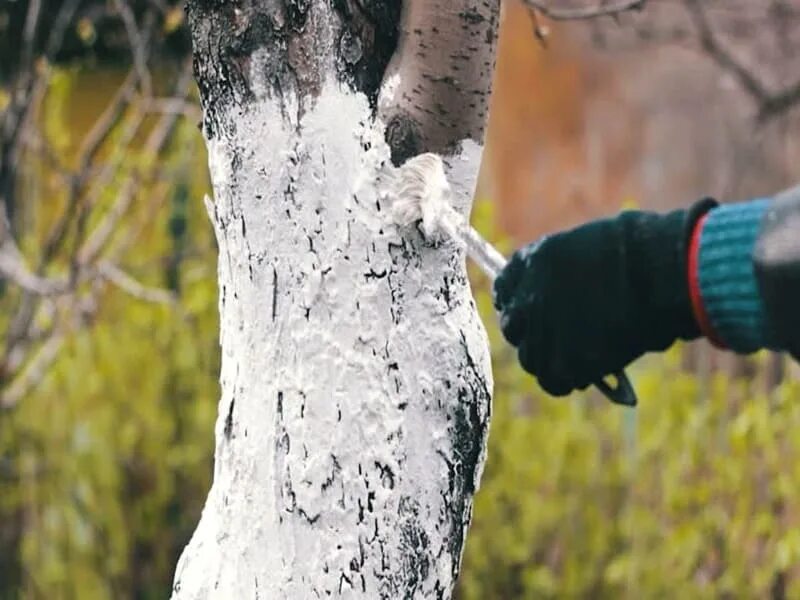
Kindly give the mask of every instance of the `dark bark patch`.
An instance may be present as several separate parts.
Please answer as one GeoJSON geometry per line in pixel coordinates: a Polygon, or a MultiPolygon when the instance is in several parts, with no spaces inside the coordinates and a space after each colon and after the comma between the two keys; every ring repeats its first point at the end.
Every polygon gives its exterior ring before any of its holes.
{"type": "Polygon", "coordinates": [[[389,489],[393,489],[395,485],[395,475],[393,470],[388,465],[384,465],[377,461],[374,462],[375,466],[379,471],[382,484],[384,488],[389,489]]]}
{"type": "Polygon", "coordinates": [[[341,467],[335,455],[331,455],[332,466],[330,475],[322,482],[321,487],[321,491],[325,491],[331,487],[341,472],[341,467]]]}
{"type": "Polygon", "coordinates": [[[398,508],[399,524],[399,542],[401,549],[402,562],[398,576],[402,582],[402,597],[409,600],[415,597],[419,586],[428,579],[430,571],[430,564],[429,551],[430,541],[424,527],[421,524],[419,504],[415,499],[405,496],[400,499],[398,508]]]}
{"type": "Polygon", "coordinates": [[[419,125],[412,119],[399,115],[392,118],[386,126],[385,138],[390,148],[391,154],[391,161],[396,166],[400,166],[409,159],[421,153],[423,146],[423,139],[419,130],[419,125]]]}
{"type": "Polygon", "coordinates": [[[479,12],[473,8],[459,12],[459,15],[465,22],[471,25],[475,25],[480,24],[486,21],[486,18],[479,12]]]}
{"type": "Polygon", "coordinates": [[[309,525],[314,525],[319,519],[321,515],[318,513],[314,515],[310,515],[302,508],[297,508],[297,512],[300,517],[307,521],[309,525]]]}
{"type": "Polygon", "coordinates": [[[346,583],[348,587],[352,588],[352,580],[344,573],[340,573],[339,587],[338,591],[341,596],[343,590],[343,586],[345,582],[346,583]]]}
{"type": "Polygon", "coordinates": [[[230,133],[235,124],[228,117],[234,108],[245,106],[255,98],[255,92],[265,92],[279,101],[284,109],[287,96],[294,96],[300,100],[317,95],[326,76],[325,69],[331,57],[335,60],[339,81],[367,95],[374,109],[386,68],[397,46],[401,0],[332,0],[328,2],[313,2],[309,0],[255,0],[245,4],[224,2],[217,0],[187,0],[187,14],[193,46],[195,72],[204,109],[204,133],[212,139],[222,126],[230,133]],[[332,36],[339,42],[329,49],[320,42],[332,36]],[[266,90],[254,90],[255,79],[266,84],[266,90]]]}
{"type": "Polygon", "coordinates": [[[235,402],[235,398],[232,398],[229,406],[227,415],[225,420],[224,429],[224,434],[226,439],[230,440],[232,436],[233,426],[233,418],[235,402]]]}
{"type": "Polygon", "coordinates": [[[307,19],[309,7],[309,0],[287,0],[286,5],[287,15],[289,27],[296,32],[302,32],[305,26],[307,19]]]}
{"type": "Polygon", "coordinates": [[[276,318],[277,312],[278,281],[277,270],[273,265],[273,281],[272,304],[272,321],[274,322],[276,318]]]}
{"type": "Polygon", "coordinates": [[[488,430],[489,419],[490,397],[488,386],[482,371],[475,363],[470,353],[466,338],[462,331],[460,340],[464,353],[464,364],[459,370],[465,377],[458,387],[456,403],[448,418],[453,450],[452,456],[458,460],[449,459],[440,453],[447,466],[448,474],[449,499],[450,537],[448,541],[449,550],[453,558],[452,571],[454,578],[458,575],[460,556],[464,540],[464,534],[471,518],[472,506],[472,498],[475,491],[477,473],[488,430]],[[482,415],[481,407],[485,407],[485,416],[482,415]]]}
{"type": "Polygon", "coordinates": [[[388,274],[388,272],[385,268],[381,271],[377,272],[373,269],[370,269],[370,271],[364,274],[365,280],[384,279],[388,274]]]}
{"type": "Polygon", "coordinates": [[[363,47],[360,37],[351,30],[347,28],[343,30],[339,43],[339,52],[345,64],[350,65],[355,65],[363,58],[363,47]]]}

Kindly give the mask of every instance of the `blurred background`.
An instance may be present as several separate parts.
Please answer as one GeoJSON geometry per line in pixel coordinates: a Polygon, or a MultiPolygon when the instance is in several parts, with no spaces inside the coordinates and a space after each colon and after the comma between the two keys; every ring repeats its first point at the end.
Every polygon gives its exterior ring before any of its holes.
{"type": "MultiPolygon", "coordinates": [[[[169,594],[176,557],[193,531],[210,484],[218,370],[215,244],[201,200],[209,185],[182,5],[171,0],[6,0],[0,4],[0,392],[0,598],[163,598],[169,594]]],[[[547,398],[521,370],[496,329],[486,281],[476,272],[472,282],[493,343],[496,389],[489,455],[465,554],[458,598],[799,598],[800,585],[800,369],[782,357],[766,354],[735,360],[697,342],[639,362],[631,372],[643,403],[635,412],[611,406],[592,392],[563,401],[547,398]]],[[[504,4],[495,90],[485,156],[474,210],[474,224],[507,251],[542,234],[631,206],[668,210],[710,194],[725,202],[767,195],[800,180],[800,81],[800,0],[649,0],[644,11],[591,20],[560,20],[593,1],[540,2],[541,10],[510,0],[504,4]]]]}

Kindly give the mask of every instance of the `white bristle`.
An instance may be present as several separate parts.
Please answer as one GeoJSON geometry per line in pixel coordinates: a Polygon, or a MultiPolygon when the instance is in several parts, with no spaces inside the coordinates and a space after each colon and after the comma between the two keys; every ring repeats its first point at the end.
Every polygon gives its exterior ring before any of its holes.
{"type": "Polygon", "coordinates": [[[457,213],[450,203],[450,187],[446,177],[443,161],[439,155],[431,153],[425,153],[412,158],[399,168],[394,174],[391,196],[393,196],[392,215],[396,223],[402,226],[409,226],[421,221],[423,234],[428,238],[438,239],[448,237],[454,241],[465,246],[469,254],[475,261],[490,277],[494,278],[505,265],[505,258],[472,228],[464,217],[457,213]]]}
{"type": "MultiPolygon", "coordinates": [[[[396,223],[402,226],[409,226],[421,220],[424,235],[429,238],[449,237],[458,243],[463,244],[468,254],[492,281],[501,273],[507,263],[503,255],[479,234],[450,204],[450,187],[446,177],[443,161],[438,154],[426,153],[410,159],[394,173],[392,190],[388,193],[393,197],[392,214],[396,223]]],[[[614,402],[630,405],[636,405],[636,399],[626,375],[622,371],[615,374],[619,387],[615,390],[603,382],[599,383],[600,389],[614,402]]]]}
{"type": "Polygon", "coordinates": [[[433,153],[425,153],[410,159],[399,168],[395,178],[395,198],[392,206],[393,216],[398,224],[407,226],[421,220],[423,232],[427,237],[437,238],[441,235],[442,215],[450,209],[450,187],[446,177],[441,157],[433,153]]]}

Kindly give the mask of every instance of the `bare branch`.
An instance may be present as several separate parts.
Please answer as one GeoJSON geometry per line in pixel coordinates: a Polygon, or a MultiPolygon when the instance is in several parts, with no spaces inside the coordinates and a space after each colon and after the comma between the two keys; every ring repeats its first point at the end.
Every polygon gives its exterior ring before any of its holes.
{"type": "Polygon", "coordinates": [[[543,47],[547,46],[548,37],[550,32],[548,27],[540,22],[539,15],[539,11],[531,7],[528,7],[528,13],[530,17],[533,29],[534,35],[543,47]]]}
{"type": "Polygon", "coordinates": [[[50,231],[44,243],[40,267],[45,264],[51,259],[63,242],[71,225],[78,214],[78,205],[82,187],[89,174],[89,167],[102,146],[116,126],[132,98],[138,78],[138,73],[132,70],[123,82],[112,100],[100,116],[84,139],[80,150],[77,170],[70,183],[68,196],[65,209],[50,231]]]}
{"type": "Polygon", "coordinates": [[[32,152],[42,159],[47,169],[52,171],[54,176],[57,177],[61,186],[65,186],[69,185],[72,175],[71,170],[63,163],[61,158],[52,146],[48,140],[43,137],[41,129],[29,127],[22,134],[21,141],[23,148],[32,152]]]}
{"type": "MultiPolygon", "coordinates": [[[[56,359],[65,339],[64,333],[50,330],[34,355],[0,394],[0,410],[9,410],[14,408],[22,398],[38,385],[46,375],[49,368],[56,359]]],[[[145,286],[119,268],[107,261],[102,261],[97,266],[96,275],[86,276],[92,280],[93,292],[85,298],[82,307],[78,306],[78,311],[84,320],[94,314],[97,308],[94,294],[100,287],[98,277],[112,284],[136,299],[148,302],[164,304],[174,304],[177,299],[174,293],[166,290],[145,286]]],[[[26,348],[16,344],[6,354],[6,362],[2,366],[5,373],[13,373],[26,358],[26,348]]],[[[36,294],[42,293],[46,294],[53,290],[46,288],[31,290],[36,294]]],[[[63,287],[54,293],[69,292],[65,281],[63,287]]],[[[51,280],[41,285],[51,286],[55,285],[51,280]]],[[[26,347],[35,340],[28,337],[26,347]]],[[[0,253],[0,269],[4,265],[0,253]]]]}
{"type": "Polygon", "coordinates": [[[799,103],[800,103],[800,80],[793,85],[780,92],[775,94],[763,101],[759,111],[758,118],[759,122],[765,122],[785,112],[799,103]]]}
{"type": "Polygon", "coordinates": [[[700,0],[685,0],[686,7],[692,18],[695,27],[698,33],[701,46],[716,64],[723,70],[733,75],[741,86],[755,101],[758,107],[758,122],[764,122],[785,112],[800,101],[800,81],[778,92],[771,92],[768,87],[756,74],[755,70],[750,68],[723,45],[719,41],[711,28],[708,18],[700,0]]]}
{"type": "Polygon", "coordinates": [[[26,267],[20,254],[9,237],[0,249],[0,276],[5,279],[15,284],[27,292],[41,296],[51,296],[65,292],[68,288],[68,282],[64,279],[54,279],[40,276],[32,272],[26,267]]]}
{"type": "Polygon", "coordinates": [[[202,111],[196,102],[187,101],[185,98],[177,98],[168,97],[164,98],[155,98],[149,103],[148,112],[161,113],[175,113],[193,121],[198,122],[202,117],[202,111]]]}
{"type": "Polygon", "coordinates": [[[175,294],[167,290],[145,286],[123,271],[109,262],[105,261],[98,264],[98,272],[108,281],[129,295],[140,300],[153,303],[170,304],[175,303],[176,298],[175,294]]]}
{"type": "Polygon", "coordinates": [[[23,257],[14,240],[5,210],[0,210],[0,275],[4,279],[14,283],[27,292],[39,295],[52,295],[64,290],[64,282],[48,279],[32,273],[26,265],[23,257]]]}
{"type": "MultiPolygon", "coordinates": [[[[152,92],[151,78],[147,63],[148,52],[146,36],[142,35],[138,28],[134,14],[126,0],[114,0],[114,4],[123,22],[130,45],[134,65],[145,96],[149,97],[152,92]]],[[[147,19],[152,20],[152,14],[148,13],[147,19]]]]}
{"type": "MultiPolygon", "coordinates": [[[[124,21],[127,13],[126,28],[133,28],[128,31],[134,62],[134,67],[120,87],[117,93],[84,140],[79,155],[77,173],[70,186],[67,208],[44,245],[43,263],[49,261],[64,240],[70,225],[77,221],[78,239],[75,245],[79,244],[92,204],[85,205],[80,211],[78,205],[82,188],[89,173],[89,169],[97,154],[113,131],[130,103],[139,82],[147,98],[150,96],[150,74],[147,68],[147,60],[150,49],[149,42],[156,24],[151,10],[147,14],[143,31],[138,30],[132,13],[127,5],[120,0],[120,11],[124,21]]],[[[78,268],[73,260],[73,269],[78,268]]]]}
{"type": "Polygon", "coordinates": [[[721,68],[733,74],[744,88],[750,94],[760,103],[766,100],[769,95],[765,85],[736,57],[719,43],[712,31],[706,14],[699,0],[685,0],[687,6],[699,35],[701,46],[717,64],[721,68]]]}
{"type": "Polygon", "coordinates": [[[138,71],[132,69],[122,83],[109,104],[103,112],[97,119],[89,132],[85,137],[79,151],[78,170],[79,175],[85,175],[85,170],[92,161],[117,124],[133,96],[137,83],[137,79],[140,75],[138,71]]]}
{"type": "MultiPolygon", "coordinates": [[[[8,230],[5,219],[1,219],[0,238],[4,240],[0,249],[0,275],[29,293],[41,296],[51,296],[66,293],[72,287],[66,278],[50,278],[41,276],[30,271],[26,265],[8,230]]],[[[87,243],[77,265],[82,272],[88,264],[97,254],[112,232],[117,222],[125,212],[133,199],[139,182],[137,177],[131,177],[125,184],[115,205],[87,243]]],[[[134,295],[141,294],[152,301],[165,302],[164,297],[148,290],[120,271],[106,263],[104,267],[99,270],[105,278],[134,295]]],[[[158,153],[166,141],[176,119],[182,112],[167,112],[146,143],[146,152],[158,153]]]]}
{"type": "Polygon", "coordinates": [[[119,174],[123,163],[128,162],[133,151],[129,146],[139,132],[148,115],[142,103],[137,103],[129,116],[127,117],[121,132],[115,142],[113,154],[103,165],[100,171],[92,176],[91,186],[87,191],[85,205],[89,210],[96,205],[102,195],[112,183],[113,179],[119,174]]]}
{"type": "Polygon", "coordinates": [[[43,380],[47,373],[49,368],[56,359],[64,341],[63,334],[55,333],[39,347],[35,356],[31,359],[23,370],[8,386],[0,395],[0,410],[9,410],[15,407],[21,399],[43,380]]]}
{"type": "Polygon", "coordinates": [[[33,53],[34,45],[41,7],[41,0],[31,0],[28,7],[23,33],[23,48],[20,61],[26,71],[29,70],[33,59],[33,53]]]}
{"type": "MultiPolygon", "coordinates": [[[[70,262],[71,270],[70,275],[59,278],[42,276],[49,259],[41,261],[36,271],[30,271],[15,244],[4,212],[0,212],[0,275],[18,285],[24,292],[7,332],[5,348],[6,364],[9,356],[20,356],[23,361],[32,344],[31,328],[44,299],[55,296],[66,297],[84,282],[109,281],[134,293],[153,300],[164,301],[165,297],[159,295],[132,280],[116,275],[113,280],[98,272],[97,264],[108,241],[115,233],[121,220],[134,200],[142,181],[150,178],[149,162],[157,165],[155,159],[169,140],[170,134],[183,111],[164,111],[147,138],[142,151],[148,162],[143,168],[135,168],[125,180],[114,203],[87,238],[75,250],[70,262]]],[[[113,102],[102,120],[105,125],[95,126],[84,144],[84,156],[92,157],[107,138],[109,129],[114,129],[125,101],[113,102]]],[[[119,153],[125,158],[124,149],[135,135],[148,112],[149,102],[141,102],[122,133],[123,150],[119,153]]],[[[117,165],[106,165],[98,178],[92,180],[92,191],[88,197],[89,201],[107,188],[108,180],[114,172],[117,165]]],[[[191,62],[187,60],[176,86],[174,102],[190,93],[191,62]]],[[[61,217],[68,222],[75,220],[77,205],[61,217]]],[[[117,100],[127,97],[129,86],[123,86],[117,100]]],[[[93,161],[88,158],[84,163],[84,169],[90,168],[93,161]]]]}
{"type": "Polygon", "coordinates": [[[48,62],[52,62],[56,54],[61,48],[64,36],[69,26],[73,21],[73,17],[79,6],[81,0],[65,0],[61,5],[58,14],[54,23],[50,30],[50,35],[47,42],[45,50],[45,56],[48,62]]]}
{"type": "Polygon", "coordinates": [[[624,12],[643,9],[648,0],[622,0],[615,3],[608,4],[602,3],[593,7],[562,9],[552,7],[547,3],[541,0],[522,0],[523,3],[539,12],[543,15],[553,20],[583,20],[606,16],[614,16],[624,12]]]}
{"type": "Polygon", "coordinates": [[[155,158],[166,144],[176,120],[191,111],[190,107],[180,105],[177,98],[152,105],[149,65],[152,39],[157,27],[154,8],[148,9],[138,24],[129,0],[112,0],[125,29],[133,64],[132,71],[83,139],[72,170],[58,159],[42,136],[35,120],[36,111],[48,89],[52,71],[49,67],[62,48],[66,33],[72,25],[81,0],[65,0],[57,5],[57,11],[46,32],[39,23],[47,5],[39,0],[32,0],[28,5],[19,66],[11,104],[0,119],[0,277],[22,291],[6,330],[5,352],[0,358],[0,376],[12,386],[0,393],[0,408],[14,404],[37,383],[55,358],[58,344],[50,343],[51,338],[65,338],[65,331],[41,330],[40,323],[42,314],[57,305],[67,312],[82,315],[89,314],[81,306],[82,299],[93,299],[94,293],[78,297],[77,290],[88,283],[91,289],[115,285],[144,299],[165,302],[169,298],[160,290],[149,289],[110,264],[109,257],[101,255],[107,238],[114,234],[119,220],[135,197],[141,181],[148,180],[157,163],[155,158]],[[20,250],[11,227],[11,214],[5,211],[17,205],[13,183],[18,175],[17,161],[25,148],[40,154],[61,177],[67,192],[67,201],[45,241],[40,257],[30,265],[20,250]],[[106,193],[123,160],[130,160],[129,147],[148,114],[162,113],[147,139],[144,151],[147,159],[130,171],[121,189],[118,216],[107,231],[91,260],[80,262],[79,255],[85,241],[83,230],[100,194],[106,193]],[[120,145],[112,150],[111,159],[100,164],[99,157],[113,135],[120,145]],[[70,271],[65,273],[49,268],[57,255],[69,261],[70,271]],[[68,256],[60,256],[59,251],[69,242],[68,256]],[[136,102],[137,84],[144,97],[136,102]],[[41,53],[41,61],[35,61],[35,52],[41,53]]]}
{"type": "MultiPolygon", "coordinates": [[[[87,264],[93,261],[100,253],[108,240],[114,232],[116,226],[133,201],[138,187],[138,177],[132,175],[125,183],[116,200],[105,216],[89,236],[79,251],[77,259],[80,264],[87,264]]],[[[166,113],[162,117],[149,136],[145,144],[144,153],[149,156],[157,155],[166,142],[178,118],[180,113],[166,113]]],[[[187,94],[191,78],[191,68],[188,60],[176,87],[180,91],[187,94]]]]}

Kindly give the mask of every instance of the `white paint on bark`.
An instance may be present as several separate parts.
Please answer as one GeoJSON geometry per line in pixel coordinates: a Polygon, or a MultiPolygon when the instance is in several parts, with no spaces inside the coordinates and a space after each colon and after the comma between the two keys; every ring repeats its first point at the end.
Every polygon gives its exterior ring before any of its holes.
{"type": "MultiPolygon", "coordinates": [[[[448,598],[451,593],[483,461],[492,386],[488,345],[467,281],[463,250],[450,242],[431,247],[414,229],[399,230],[375,183],[390,162],[381,124],[372,121],[367,99],[330,83],[308,108],[298,124],[288,122],[280,108],[264,96],[239,112],[208,146],[215,200],[211,210],[218,241],[222,362],[214,479],[199,525],[177,566],[173,598],[310,598],[332,596],[379,598],[448,598]]],[[[468,213],[480,159],[480,146],[466,141],[458,156],[446,158],[459,209],[468,213]]]]}
{"type": "Polygon", "coordinates": [[[401,81],[400,75],[395,73],[388,76],[384,82],[382,83],[379,98],[379,107],[384,108],[391,107],[396,100],[397,89],[400,87],[401,81]]]}

